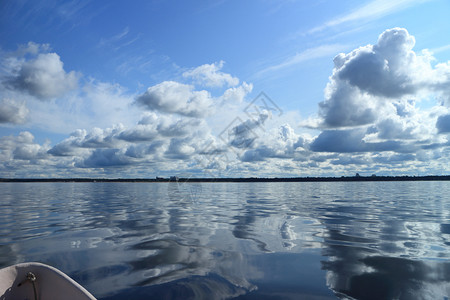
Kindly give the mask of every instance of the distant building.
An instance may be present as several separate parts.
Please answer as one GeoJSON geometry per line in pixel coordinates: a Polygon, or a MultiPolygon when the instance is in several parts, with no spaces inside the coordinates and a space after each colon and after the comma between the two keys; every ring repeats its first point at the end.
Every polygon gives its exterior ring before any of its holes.
{"type": "Polygon", "coordinates": [[[179,180],[178,176],[170,176],[170,181],[178,181],[179,180]]]}

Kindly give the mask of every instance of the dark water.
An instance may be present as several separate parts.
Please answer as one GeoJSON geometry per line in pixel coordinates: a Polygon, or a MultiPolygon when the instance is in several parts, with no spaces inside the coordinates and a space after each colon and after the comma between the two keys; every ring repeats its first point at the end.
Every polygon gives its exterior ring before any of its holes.
{"type": "Polygon", "coordinates": [[[38,261],[55,266],[70,275],[100,299],[229,299],[448,299],[450,292],[450,182],[354,182],[312,183],[28,183],[0,183],[0,267],[26,261],[38,261]]]}

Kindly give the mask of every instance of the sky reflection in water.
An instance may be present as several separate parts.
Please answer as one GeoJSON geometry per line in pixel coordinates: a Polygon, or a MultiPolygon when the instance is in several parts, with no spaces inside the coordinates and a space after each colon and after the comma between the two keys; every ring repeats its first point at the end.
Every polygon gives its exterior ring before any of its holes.
{"type": "Polygon", "coordinates": [[[177,298],[214,299],[236,298],[243,299],[333,299],[337,297],[363,299],[446,299],[450,293],[450,199],[450,182],[370,182],[360,183],[336,182],[327,183],[1,183],[0,190],[2,196],[0,212],[0,265],[4,266],[23,261],[39,261],[58,267],[84,285],[98,298],[111,299],[177,298]]]}

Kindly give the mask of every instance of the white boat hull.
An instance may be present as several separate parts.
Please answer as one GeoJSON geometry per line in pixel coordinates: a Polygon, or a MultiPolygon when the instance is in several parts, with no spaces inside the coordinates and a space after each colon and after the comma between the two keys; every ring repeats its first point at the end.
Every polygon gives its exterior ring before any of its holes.
{"type": "Polygon", "coordinates": [[[31,262],[29,263],[23,263],[0,269],[0,300],[17,299],[27,299],[31,300],[35,299],[39,300],[50,299],[83,300],[95,300],[95,298],[84,288],[64,273],[53,267],[39,263],[31,262]],[[34,275],[35,280],[32,279],[34,275]]]}

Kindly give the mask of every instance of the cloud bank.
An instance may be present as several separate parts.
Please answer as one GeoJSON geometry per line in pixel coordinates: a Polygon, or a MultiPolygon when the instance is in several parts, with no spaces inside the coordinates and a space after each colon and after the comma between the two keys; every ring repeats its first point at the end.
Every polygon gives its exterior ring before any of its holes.
{"type": "Polygon", "coordinates": [[[206,64],[185,71],[178,79],[163,81],[149,86],[145,91],[131,94],[118,85],[88,80],[80,81],[81,74],[71,71],[65,71],[59,54],[48,52],[49,46],[31,43],[4,57],[2,75],[3,90],[1,95],[0,122],[4,126],[27,126],[33,116],[31,108],[50,111],[42,122],[55,123],[61,107],[70,107],[70,111],[79,113],[74,116],[64,115],[68,119],[83,125],[62,139],[38,143],[30,130],[24,130],[16,136],[1,137],[0,172],[2,177],[27,177],[44,176],[50,172],[56,177],[84,176],[129,177],[151,177],[159,175],[171,175],[175,172],[200,176],[331,176],[361,173],[393,175],[398,174],[441,174],[448,171],[450,141],[450,62],[437,62],[430,51],[415,52],[415,38],[405,28],[393,28],[382,32],[375,43],[360,47],[348,53],[339,53],[334,59],[334,66],[324,92],[324,99],[319,103],[317,116],[300,120],[297,113],[288,111],[276,113],[263,109],[268,106],[249,98],[254,86],[222,71],[225,62],[206,64]],[[111,122],[106,127],[99,124],[75,121],[89,117],[111,122]]]}

